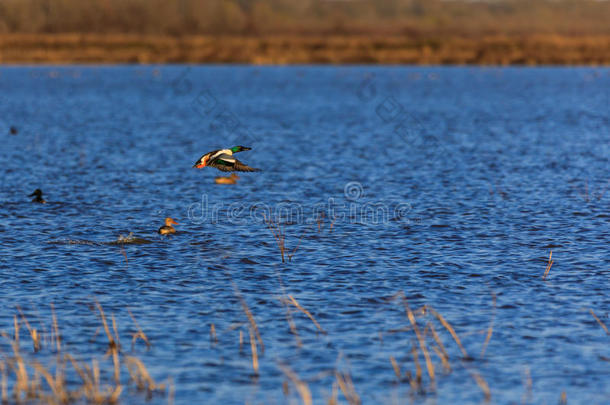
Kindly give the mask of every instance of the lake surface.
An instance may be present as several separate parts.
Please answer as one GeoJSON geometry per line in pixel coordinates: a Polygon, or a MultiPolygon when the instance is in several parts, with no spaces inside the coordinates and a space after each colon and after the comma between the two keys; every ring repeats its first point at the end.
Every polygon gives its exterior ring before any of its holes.
{"type": "MultiPolygon", "coordinates": [[[[149,351],[139,342],[134,350],[156,380],[174,379],[176,403],[277,404],[299,402],[298,390],[282,370],[288,368],[307,384],[317,405],[330,399],[338,376],[350,375],[362,403],[478,403],[485,400],[475,375],[489,384],[492,403],[558,403],[563,391],[569,403],[610,404],[610,339],[589,310],[610,327],[610,68],[270,67],[218,66],[4,67],[0,69],[0,267],[0,329],[12,334],[17,305],[33,324],[49,325],[53,303],[66,347],[84,359],[103,357],[107,344],[93,305],[97,301],[116,318],[125,353],[131,353],[132,312],[153,345],[149,351]],[[236,186],[213,184],[217,170],[190,168],[204,152],[235,145],[253,147],[237,157],[262,172],[242,174],[236,186]],[[412,347],[417,348],[424,390],[414,394],[404,376],[399,383],[389,357],[395,358],[401,373],[416,373],[412,347]],[[249,326],[242,299],[255,318],[265,350],[258,342],[259,376],[253,372],[249,326]],[[431,384],[421,346],[406,314],[400,291],[405,296],[436,371],[435,385],[431,384]],[[264,217],[278,219],[285,234],[286,263],[282,263],[279,249],[264,217]],[[451,371],[442,368],[429,325],[433,324],[449,356],[451,371]],[[456,330],[467,357],[436,317],[420,308],[432,307],[456,330]],[[178,221],[176,236],[160,237],[156,232],[168,215],[178,221]],[[280,300],[290,295],[312,315],[326,334],[293,305],[280,300]],[[107,244],[131,233],[151,244],[107,244]],[[32,204],[28,195],[41,187],[48,204],[32,204]],[[553,263],[546,280],[542,280],[551,250],[553,263]]],[[[122,393],[123,403],[146,403],[146,397],[132,390],[122,393]]],[[[44,363],[52,357],[51,349],[28,355],[44,363]]],[[[2,356],[11,350],[4,338],[2,356]]],[[[159,395],[150,401],[166,403],[159,395]]]]}

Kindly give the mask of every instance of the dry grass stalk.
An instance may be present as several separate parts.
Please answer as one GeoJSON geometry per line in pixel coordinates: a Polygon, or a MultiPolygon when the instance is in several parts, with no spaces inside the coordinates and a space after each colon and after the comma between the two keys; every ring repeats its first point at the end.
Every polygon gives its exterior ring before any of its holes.
{"type": "MultiPolygon", "coordinates": [[[[285,232],[280,223],[275,221],[271,219],[267,219],[266,216],[264,218],[265,222],[272,233],[276,242],[277,246],[280,251],[282,263],[285,263],[286,253],[286,246],[285,242],[286,236],[285,232]]],[[[287,256],[289,263],[295,254],[298,249],[303,238],[305,234],[304,230],[300,237],[296,246],[293,251],[287,256]]]]}
{"type": "Polygon", "coordinates": [[[243,333],[240,329],[239,334],[239,349],[241,353],[243,346],[243,333]]]}
{"type": "Polygon", "coordinates": [[[120,371],[119,354],[120,342],[119,335],[117,329],[116,320],[113,313],[112,316],[112,321],[114,334],[114,338],[116,343],[112,351],[112,355],[114,368],[114,375],[115,383],[120,386],[120,371]]]}
{"type": "Polygon", "coordinates": [[[286,311],[286,318],[290,328],[291,332],[295,337],[295,339],[297,343],[297,347],[302,347],[302,342],[301,340],[289,307],[288,302],[285,298],[281,298],[280,301],[284,307],[286,311]]]}
{"type": "Polygon", "coordinates": [[[432,308],[428,306],[428,311],[439,320],[440,323],[444,326],[446,330],[448,330],[454,339],[460,349],[462,353],[465,358],[469,358],[469,357],[458,336],[453,327],[446,321],[442,315],[432,308]]]}
{"type": "Polygon", "coordinates": [[[409,307],[406,297],[405,298],[403,294],[403,303],[409,320],[412,326],[425,359],[427,371],[430,378],[433,383],[435,378],[435,373],[434,366],[432,362],[423,337],[419,328],[416,321],[415,316],[409,307]]]}
{"type": "Polygon", "coordinates": [[[172,405],[174,404],[175,394],[175,385],[173,379],[174,378],[169,377],[168,380],[168,405],[172,405]]]}
{"type": "Polygon", "coordinates": [[[450,363],[448,358],[438,346],[432,346],[433,349],[437,355],[441,360],[443,368],[444,368],[445,372],[450,373],[451,369],[450,363]]]}
{"type": "MultiPolygon", "coordinates": [[[[51,303],[52,323],[52,335],[54,338],[56,345],[58,356],[61,351],[61,337],[59,331],[58,323],[53,303],[52,305],[51,303]]],[[[53,342],[53,337],[52,340],[53,342]]]]}
{"type": "Polygon", "coordinates": [[[22,394],[23,393],[27,399],[27,396],[29,384],[29,378],[24,360],[19,353],[19,348],[15,341],[13,344],[14,358],[9,362],[9,366],[14,370],[16,380],[14,385],[13,394],[19,403],[23,397],[22,394]]]}
{"type": "Polygon", "coordinates": [[[214,323],[211,323],[210,326],[210,341],[214,344],[218,343],[218,341],[217,337],[216,330],[214,323]]]}
{"type": "Polygon", "coordinates": [[[8,401],[8,391],[7,374],[6,365],[4,361],[0,361],[1,384],[1,399],[3,403],[7,403],[8,401]]]}
{"type": "Polygon", "coordinates": [[[283,373],[288,377],[295,387],[304,405],[311,405],[313,404],[311,392],[306,382],[302,381],[295,372],[288,367],[280,364],[279,366],[283,373]]]}
{"type": "Polygon", "coordinates": [[[598,318],[592,309],[589,309],[589,311],[598,323],[604,330],[607,335],[610,335],[610,332],[606,325],[598,318]]]}
{"type": "Polygon", "coordinates": [[[259,369],[258,356],[257,347],[253,332],[252,333],[252,328],[248,328],[249,332],[250,342],[252,357],[252,362],[253,368],[255,375],[259,375],[259,369]]]}
{"type": "Polygon", "coordinates": [[[16,315],[14,315],[14,344],[16,344],[18,348],[19,344],[19,332],[20,328],[18,320],[16,315]]]}
{"type": "Polygon", "coordinates": [[[449,359],[449,357],[448,352],[447,352],[443,343],[435,329],[433,324],[429,322],[428,326],[432,336],[437,344],[442,353],[444,358],[449,359]]]}
{"type": "Polygon", "coordinates": [[[128,258],[125,250],[123,245],[120,245],[120,249],[122,254],[123,254],[125,260],[126,266],[127,268],[128,266],[128,258]]]}
{"type": "Polygon", "coordinates": [[[393,356],[390,356],[390,361],[392,365],[393,369],[398,380],[400,383],[401,377],[401,373],[400,368],[398,364],[393,356]]]}
{"type": "Polygon", "coordinates": [[[298,302],[292,295],[288,295],[289,301],[290,299],[289,303],[293,305],[307,316],[309,317],[309,318],[314,324],[319,331],[319,332],[323,334],[327,334],[327,333],[320,325],[310,312],[301,306],[298,302]]]}
{"type": "Polygon", "coordinates": [[[411,385],[414,390],[416,390],[421,386],[422,378],[422,371],[419,360],[418,353],[416,345],[412,342],[412,348],[411,352],[413,357],[413,361],[416,368],[416,372],[415,381],[411,380],[411,385]]]}
{"type": "Polygon", "coordinates": [[[360,397],[358,395],[355,390],[355,387],[349,373],[343,373],[336,371],[335,374],[337,382],[343,394],[347,401],[351,405],[360,405],[361,403],[360,397]]]}
{"type": "Polygon", "coordinates": [[[41,337],[37,330],[37,329],[31,327],[27,319],[23,313],[20,307],[21,306],[17,306],[17,309],[27,329],[30,334],[31,339],[33,343],[34,348],[34,352],[38,352],[41,348],[41,337]]]}
{"type": "Polygon", "coordinates": [[[54,399],[60,403],[64,404],[69,402],[70,397],[68,393],[65,388],[63,379],[59,379],[55,378],[50,374],[48,370],[38,363],[34,363],[34,367],[36,371],[43,375],[53,393],[54,399]]]}
{"type": "Polygon", "coordinates": [[[546,280],[547,277],[554,262],[552,259],[552,251],[551,249],[548,261],[544,274],[542,278],[544,280],[546,280]]]}
{"type": "Polygon", "coordinates": [[[136,326],[137,332],[133,333],[132,336],[132,346],[131,350],[133,351],[136,343],[137,343],[137,339],[140,339],[144,341],[147,347],[147,349],[150,349],[151,345],[146,335],[141,328],[135,318],[131,311],[128,308],[128,312],[135,326],[136,326]]]}
{"type": "MultiPolygon", "coordinates": [[[[20,403],[24,402],[58,404],[66,404],[78,401],[95,404],[112,404],[117,402],[124,388],[120,381],[120,373],[119,352],[120,343],[116,319],[112,315],[112,327],[114,335],[110,332],[107,320],[101,306],[97,304],[101,317],[103,326],[109,339],[110,352],[113,356],[114,372],[113,385],[103,385],[102,378],[103,373],[97,360],[93,359],[90,366],[86,364],[81,365],[69,354],[60,355],[61,347],[59,329],[53,306],[53,326],[51,334],[57,345],[57,359],[53,366],[55,370],[54,376],[51,371],[51,367],[47,368],[36,361],[28,361],[20,354],[18,341],[20,324],[16,316],[14,319],[16,330],[13,340],[5,333],[1,334],[9,339],[13,349],[13,355],[6,361],[0,360],[1,381],[0,382],[2,401],[7,404],[11,399],[9,395],[9,382],[13,384],[12,388],[12,402],[20,403]],[[66,381],[66,366],[70,362],[75,373],[80,377],[82,384],[75,390],[69,390],[66,381]],[[9,368],[15,376],[8,376],[9,368]]],[[[136,382],[139,389],[147,389],[150,394],[154,390],[165,390],[165,384],[156,384],[141,361],[134,357],[128,357],[125,362],[132,378],[136,382]]],[[[29,330],[34,343],[42,341],[40,333],[36,333],[21,310],[19,309],[23,322],[29,330]]],[[[74,384],[74,379],[69,380],[74,384]]]]}
{"type": "Polygon", "coordinates": [[[166,384],[157,384],[152,378],[149,373],[147,369],[141,360],[135,357],[131,356],[125,356],[125,362],[128,368],[131,377],[135,382],[137,387],[141,390],[145,390],[150,393],[157,391],[162,391],[166,389],[166,384]]]}
{"type": "Polygon", "coordinates": [[[102,322],[103,328],[107,336],[109,342],[109,346],[108,353],[112,353],[114,350],[118,348],[118,345],[114,337],[110,331],[104,312],[102,306],[98,303],[100,302],[96,302],[96,306],[100,314],[102,322]]]}
{"type": "Polygon", "coordinates": [[[246,302],[238,288],[236,284],[233,281],[233,287],[236,295],[240,301],[242,308],[248,319],[250,326],[253,330],[255,334],[257,340],[261,347],[261,353],[264,353],[265,350],[263,341],[261,336],[256,322],[246,302]]]}
{"type": "Polygon", "coordinates": [[[495,319],[496,307],[496,296],[493,292],[492,295],[492,299],[493,311],[492,316],[489,327],[487,332],[485,341],[480,354],[480,357],[483,358],[485,354],[487,347],[492,336],[493,331],[493,327],[495,319]]]}
{"type": "Polygon", "coordinates": [[[491,400],[491,392],[489,387],[487,383],[483,378],[481,375],[476,372],[472,372],[471,374],[477,384],[483,392],[485,397],[485,401],[488,402],[491,400]]]}
{"type": "Polygon", "coordinates": [[[276,241],[278,248],[280,251],[282,263],[285,263],[285,235],[282,229],[280,224],[272,220],[265,217],[265,221],[269,229],[272,233],[276,241]]]}
{"type": "Polygon", "coordinates": [[[300,236],[296,246],[295,247],[292,252],[288,257],[289,262],[291,262],[292,258],[293,257],[300,246],[302,240],[305,235],[305,231],[303,231],[300,236]]]}
{"type": "Polygon", "coordinates": [[[334,381],[332,385],[331,396],[329,400],[328,401],[327,405],[338,405],[338,385],[336,381],[334,381]]]}

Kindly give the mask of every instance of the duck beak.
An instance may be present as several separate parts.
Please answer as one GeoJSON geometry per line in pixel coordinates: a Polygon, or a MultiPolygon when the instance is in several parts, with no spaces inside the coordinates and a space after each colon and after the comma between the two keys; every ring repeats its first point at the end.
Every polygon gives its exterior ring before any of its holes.
{"type": "Polygon", "coordinates": [[[196,168],[202,168],[206,166],[205,163],[201,162],[197,162],[196,164],[191,167],[196,168]]]}
{"type": "Polygon", "coordinates": [[[179,225],[179,223],[172,219],[171,222],[173,224],[179,225]]]}

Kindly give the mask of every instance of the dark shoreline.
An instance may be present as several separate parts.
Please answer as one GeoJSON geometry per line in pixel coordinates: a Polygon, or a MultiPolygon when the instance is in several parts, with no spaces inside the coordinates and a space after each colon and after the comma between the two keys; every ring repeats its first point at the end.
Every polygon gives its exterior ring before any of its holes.
{"type": "Polygon", "coordinates": [[[571,65],[605,66],[610,65],[610,36],[591,36],[574,38],[556,35],[498,36],[476,38],[468,37],[411,37],[319,36],[275,36],[271,37],[205,36],[190,36],[174,37],[168,36],[68,34],[0,34],[0,64],[108,64],[121,63],[125,64],[208,63],[212,64],[225,63],[264,65],[317,64],[401,64],[424,65],[571,65]]]}

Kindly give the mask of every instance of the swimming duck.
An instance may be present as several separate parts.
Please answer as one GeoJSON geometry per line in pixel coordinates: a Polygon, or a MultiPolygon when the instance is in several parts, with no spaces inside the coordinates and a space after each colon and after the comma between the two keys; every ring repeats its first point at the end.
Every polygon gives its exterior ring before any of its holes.
{"type": "Polygon", "coordinates": [[[238,178],[239,179],[240,178],[236,173],[232,173],[229,177],[216,177],[215,179],[215,183],[218,184],[236,184],[238,178]]]}
{"type": "Polygon", "coordinates": [[[33,193],[28,196],[30,197],[34,196],[36,198],[32,199],[32,202],[44,204],[47,202],[42,197],[43,193],[40,189],[36,189],[33,193]]]}
{"type": "Polygon", "coordinates": [[[229,172],[237,171],[250,172],[260,171],[260,169],[250,167],[233,157],[233,154],[244,151],[251,150],[251,148],[242,146],[236,146],[228,149],[216,150],[205,154],[194,164],[193,168],[203,168],[207,166],[215,168],[222,171],[229,172]]]}
{"type": "Polygon", "coordinates": [[[163,235],[172,234],[176,233],[176,231],[172,224],[178,224],[175,220],[169,217],[168,217],[166,218],[165,219],[165,225],[159,228],[158,233],[163,235]]]}

